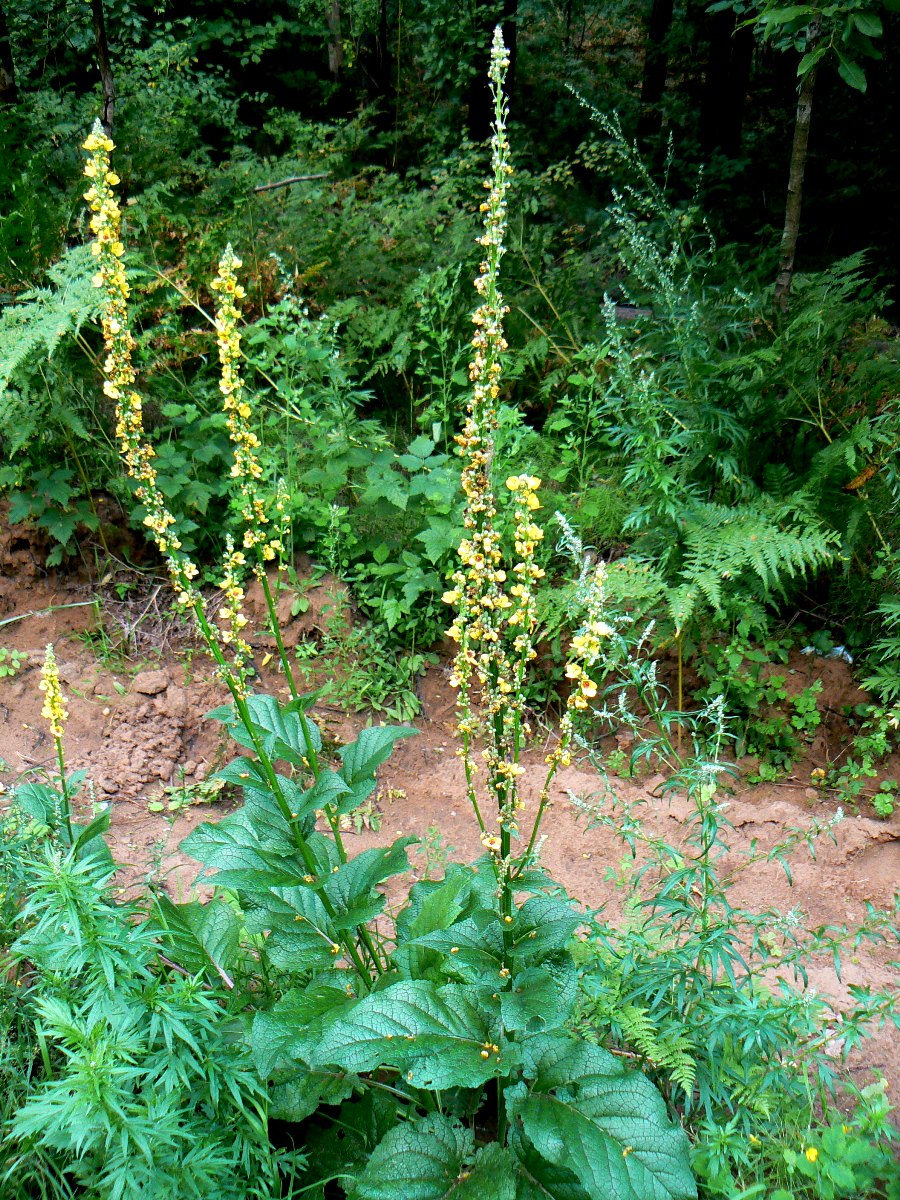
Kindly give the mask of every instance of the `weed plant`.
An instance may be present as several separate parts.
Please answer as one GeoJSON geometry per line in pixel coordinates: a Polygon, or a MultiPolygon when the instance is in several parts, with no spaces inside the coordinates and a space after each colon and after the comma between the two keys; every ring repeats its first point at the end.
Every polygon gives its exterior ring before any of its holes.
{"type": "MultiPolygon", "coordinates": [[[[540,479],[523,471],[497,473],[507,307],[499,290],[510,169],[503,81],[509,61],[498,29],[492,46],[490,80],[494,104],[491,176],[486,180],[467,417],[459,437],[464,498],[458,568],[444,600],[453,605],[462,764],[484,855],[412,885],[389,920],[382,886],[406,874],[411,837],[348,857],[341,819],[364,810],[377,789],[376,772],[410,728],[372,726],[330,757],[311,713],[313,698],[299,693],[276,617],[269,570],[285,558],[290,497],[281,481],[267,477],[241,366],[239,258],[227,247],[213,285],[224,428],[229,438],[237,540],[227,539],[219,584],[224,600],[213,619],[165,493],[143,422],[111,143],[98,124],[85,143],[104,346],[104,394],[116,408],[116,441],[149,532],[166,561],[178,604],[196,622],[232,700],[213,712],[241,749],[216,777],[239,791],[243,803],[225,818],[199,826],[183,843],[215,890],[209,903],[175,904],[160,891],[141,904],[123,903],[111,890],[114,868],[102,838],[110,813],[101,811],[83,828],[72,817],[80,777],[67,774],[62,741],[67,712],[51,649],[43,671],[44,708],[57,758],[56,772],[19,788],[0,843],[3,986],[10,996],[0,1063],[9,1080],[3,1194],[121,1200],[168,1196],[266,1200],[313,1197],[515,1200],[677,1200],[721,1194],[727,1180],[748,1177],[734,1142],[761,1116],[777,1131],[803,1111],[810,1128],[762,1186],[787,1180],[797,1195],[875,1194],[888,1177],[886,1105],[875,1088],[845,1131],[815,1125],[812,1109],[789,1108],[797,1093],[787,1056],[803,1053],[801,1019],[772,1000],[757,973],[741,970],[740,926],[716,871],[723,815],[714,795],[723,736],[721,710],[711,705],[709,727],[668,711],[652,668],[642,668],[606,598],[606,565],[587,563],[575,587],[579,620],[563,671],[570,687],[538,796],[528,799],[521,788],[529,726],[524,688],[538,638],[536,589],[543,575],[540,479]],[[640,697],[646,732],[634,753],[671,766],[671,784],[695,798],[689,851],[661,846],[656,857],[669,867],[645,922],[619,934],[582,913],[540,866],[539,850],[552,779],[585,741],[585,723],[628,710],[630,692],[640,697]],[[262,588],[285,681],[286,699],[255,692],[243,604],[248,572],[262,588]],[[843,1144],[853,1145],[852,1193],[836,1165],[843,1144]],[[782,1075],[758,1079],[754,1064],[777,1059],[782,1075]],[[692,754],[680,746],[688,727],[697,736],[692,754]]],[[[848,1029],[852,1041],[865,1017],[888,1013],[888,1001],[873,997],[848,1029]]],[[[785,959],[798,964],[809,950],[785,935],[785,959]]],[[[440,863],[446,849],[430,834],[425,865],[440,863]]],[[[633,841],[641,832],[627,812],[619,821],[633,841]]]]}

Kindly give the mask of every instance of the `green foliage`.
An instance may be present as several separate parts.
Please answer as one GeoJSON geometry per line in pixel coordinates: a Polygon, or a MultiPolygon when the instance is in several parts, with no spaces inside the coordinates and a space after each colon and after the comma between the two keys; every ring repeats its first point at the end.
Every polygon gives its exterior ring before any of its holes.
{"type": "Polygon", "coordinates": [[[9,677],[14,676],[25,664],[28,658],[27,654],[15,649],[10,649],[4,646],[0,646],[0,678],[9,677]]]}
{"type": "Polygon", "coordinates": [[[707,703],[720,696],[727,714],[737,722],[735,734],[737,754],[757,755],[765,763],[789,771],[804,742],[809,742],[822,721],[817,699],[823,689],[820,678],[791,696],[786,688],[787,676],[777,670],[776,663],[787,663],[789,650],[794,643],[793,637],[768,637],[760,647],[749,642],[745,624],[729,642],[705,646],[697,671],[705,685],[696,692],[697,698],[707,703]]]}
{"type": "MultiPolygon", "coordinates": [[[[735,903],[730,892],[741,876],[762,862],[780,862],[789,877],[791,855],[833,832],[835,820],[790,830],[768,850],[754,842],[742,853],[731,843],[726,803],[716,796],[715,766],[680,763],[678,776],[690,802],[685,837],[676,847],[648,830],[641,816],[646,799],[624,805],[601,792],[578,800],[591,822],[610,828],[640,861],[624,873],[626,921],[619,925],[597,919],[578,945],[581,1034],[640,1062],[693,1137],[692,1163],[704,1198],[782,1194],[803,1197],[854,1195],[853,1187],[891,1195],[897,1176],[892,1157],[897,1135],[877,1097],[878,1089],[856,1095],[856,1109],[849,1125],[835,1106],[836,1063],[827,1046],[830,1005],[807,990],[807,967],[820,956],[839,967],[843,956],[861,943],[895,936],[890,916],[870,909],[860,928],[804,928],[799,912],[753,911],[735,903]],[[852,1164],[837,1152],[853,1143],[852,1164]]],[[[870,1019],[900,1021],[893,996],[853,987],[854,1009],[841,1013],[841,1037],[853,1045],[870,1019]]],[[[648,677],[636,700],[653,694],[652,669],[632,663],[623,681],[632,685],[623,691],[614,651],[607,662],[620,679],[610,687],[623,695],[615,717],[640,729],[645,720],[629,701],[636,672],[648,677]]],[[[656,737],[656,760],[680,762],[674,731],[656,737]]],[[[696,720],[682,719],[696,738],[696,720]]]]}
{"type": "Polygon", "coordinates": [[[826,777],[829,784],[835,788],[841,800],[856,809],[862,800],[870,800],[878,816],[889,817],[893,812],[897,781],[891,778],[881,779],[873,792],[873,782],[879,779],[879,764],[896,749],[900,741],[900,718],[896,706],[888,708],[864,704],[855,715],[858,720],[858,730],[854,735],[845,757],[833,766],[826,777]]]}
{"type": "Polygon", "coordinates": [[[900,568],[891,552],[884,551],[872,573],[872,579],[883,589],[881,598],[872,615],[880,633],[868,648],[867,659],[871,667],[861,683],[884,702],[896,704],[900,699],[900,568]]]}
{"type": "Polygon", "coordinates": [[[95,317],[98,306],[96,291],[91,284],[92,260],[86,246],[70,249],[48,272],[48,285],[22,293],[18,303],[0,313],[0,444],[3,448],[5,465],[0,468],[0,488],[10,496],[10,519],[13,523],[30,520],[50,535],[53,545],[48,561],[53,566],[74,550],[78,531],[85,528],[96,531],[101,523],[89,496],[84,494],[84,477],[97,474],[109,461],[109,454],[95,444],[93,403],[77,393],[81,375],[75,368],[69,339],[81,337],[81,328],[95,317]],[[75,461],[73,466],[60,465],[61,460],[75,461]]]}
{"type": "Polygon", "coordinates": [[[69,799],[51,784],[25,784],[16,791],[14,807],[3,821],[0,862],[4,883],[2,945],[5,1030],[3,1072],[14,1088],[4,1094],[7,1129],[0,1157],[4,1194],[13,1197],[94,1195],[119,1199],[170,1194],[173,1187],[184,1197],[207,1197],[211,1190],[235,1200],[278,1195],[271,1189],[277,1175],[265,1129],[265,1096],[242,1041],[227,1032],[227,991],[200,977],[168,970],[158,958],[164,929],[135,906],[116,899],[110,882],[115,868],[99,836],[110,822],[106,812],[69,840],[62,814],[69,799]]]}
{"type": "Polygon", "coordinates": [[[328,662],[328,677],[317,687],[317,695],[323,700],[343,706],[352,711],[372,711],[397,721],[413,719],[422,708],[416,692],[417,682],[426,665],[437,661],[435,656],[414,652],[398,653],[379,626],[354,620],[347,599],[337,591],[323,613],[323,630],[320,638],[302,643],[297,647],[298,671],[308,685],[315,682],[317,660],[320,656],[328,662]]]}
{"type": "Polygon", "coordinates": [[[797,66],[797,75],[802,77],[812,71],[823,58],[835,57],[841,80],[856,90],[865,93],[867,86],[866,74],[861,60],[881,58],[877,42],[884,34],[881,11],[896,12],[896,5],[890,0],[853,0],[827,4],[781,4],[779,0],[722,0],[710,7],[715,12],[731,7],[741,14],[753,14],[748,18],[762,33],[763,38],[771,41],[781,50],[798,48],[804,52],[797,66]]]}

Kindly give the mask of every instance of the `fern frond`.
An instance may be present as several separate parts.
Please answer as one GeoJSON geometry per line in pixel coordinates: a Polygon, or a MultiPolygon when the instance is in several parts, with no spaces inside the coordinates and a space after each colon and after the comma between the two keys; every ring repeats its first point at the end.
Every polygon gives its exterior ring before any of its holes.
{"type": "Polygon", "coordinates": [[[710,503],[693,506],[685,516],[682,531],[684,555],[679,575],[681,580],[669,596],[670,615],[678,630],[682,629],[701,599],[716,612],[722,612],[725,588],[740,584],[764,602],[785,593],[787,580],[797,578],[833,560],[837,538],[795,500],[791,504],[747,504],[731,507],[710,503]]]}
{"type": "Polygon", "coordinates": [[[688,1095],[693,1091],[696,1078],[696,1068],[693,1043],[682,1029],[671,1029],[660,1035],[646,1009],[632,1004],[626,1004],[617,1009],[616,1015],[621,1027],[624,1039],[631,1045],[656,1069],[667,1072],[675,1083],[688,1095]]]}
{"type": "Polygon", "coordinates": [[[68,250],[48,271],[49,286],[37,288],[22,294],[18,301],[0,313],[0,397],[22,367],[41,353],[49,359],[64,339],[76,332],[99,311],[99,292],[91,284],[95,263],[88,246],[79,246],[68,250]]]}

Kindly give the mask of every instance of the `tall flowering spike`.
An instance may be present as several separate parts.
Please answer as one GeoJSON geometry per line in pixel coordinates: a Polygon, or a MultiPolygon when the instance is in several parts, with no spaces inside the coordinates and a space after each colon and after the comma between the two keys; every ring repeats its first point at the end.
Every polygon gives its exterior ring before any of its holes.
{"type": "Polygon", "coordinates": [[[128,308],[129,287],[123,262],[124,247],[121,238],[121,212],[113,190],[120,180],[111,169],[109,156],[115,145],[97,121],[82,147],[90,154],[83,170],[91,185],[84,195],[92,214],[90,224],[94,237],[92,252],[98,260],[98,269],[93,278],[94,286],[104,292],[101,317],[105,350],[103,391],[116,405],[116,435],[127,472],[136,484],[136,496],[146,510],[144,522],[167,562],[179,602],[191,606],[200,600],[192,581],[198,573],[195,565],[181,553],[181,543],[172,531],[175,521],[158,486],[153,462],[155,454],[145,438],[141,397],[134,387],[136,376],[132,361],[135,344],[129,325],[128,308]]]}
{"type": "Polygon", "coordinates": [[[515,605],[506,591],[492,470],[503,352],[508,348],[502,328],[506,311],[499,285],[499,269],[504,250],[508,184],[511,173],[506,125],[508,107],[502,90],[509,59],[498,27],[493,39],[489,75],[494,104],[494,125],[491,146],[491,175],[483,184],[488,194],[481,205],[485,227],[478,241],[485,252],[474,287],[482,300],[472,317],[475,328],[469,372],[472,388],[463,430],[456,440],[464,461],[461,476],[465,502],[463,522],[467,534],[459,547],[460,567],[444,600],[457,605],[457,614],[449,633],[459,646],[451,679],[458,688],[459,729],[470,797],[482,826],[482,842],[497,860],[508,856],[509,834],[515,831],[519,805],[517,779],[524,769],[517,763],[524,726],[521,692],[522,663],[510,658],[511,640],[518,655],[521,644],[510,620],[528,621],[521,603],[515,605]],[[488,793],[496,803],[499,834],[488,828],[481,814],[474,785],[476,770],[472,741],[483,732],[486,736],[482,757],[486,767],[488,793]],[[473,691],[477,686],[484,717],[475,714],[473,691]]]}
{"type": "Polygon", "coordinates": [[[598,695],[598,684],[592,676],[605,654],[604,641],[614,634],[614,629],[602,618],[606,608],[605,586],[606,566],[602,562],[597,564],[590,576],[585,580],[585,619],[569,645],[569,656],[565,669],[565,676],[572,682],[565,713],[560,724],[558,743],[546,760],[552,771],[571,762],[570,747],[574,730],[574,718],[590,708],[590,702],[598,695]]]}
{"type": "Polygon", "coordinates": [[[233,539],[229,533],[226,540],[226,552],[223,567],[223,577],[220,584],[223,594],[223,603],[218,613],[219,635],[222,642],[229,647],[233,655],[233,677],[240,693],[246,695],[247,665],[252,656],[251,648],[242,635],[248,622],[243,610],[244,592],[242,584],[243,571],[246,565],[244,552],[235,549],[233,539]]]}
{"type": "Polygon", "coordinates": [[[210,286],[218,296],[215,324],[221,373],[219,385],[229,433],[234,449],[231,476],[238,481],[241,497],[241,511],[245,529],[243,540],[244,549],[255,550],[257,574],[262,570],[262,562],[274,560],[281,555],[283,547],[279,529],[271,529],[260,487],[263,470],[257,452],[261,443],[249,424],[253,411],[244,396],[244,384],[240,367],[240,334],[238,328],[240,313],[236,303],[246,295],[244,289],[237,281],[237,272],[243,265],[229,243],[219,262],[217,276],[210,286]]]}
{"type": "Polygon", "coordinates": [[[570,644],[569,659],[565,671],[566,675],[574,684],[567,703],[568,710],[585,710],[597,694],[597,684],[591,677],[591,671],[604,655],[603,641],[613,635],[614,629],[604,620],[606,567],[600,562],[595,569],[588,588],[585,620],[570,644]]]}
{"type": "Polygon", "coordinates": [[[49,723],[52,735],[57,743],[61,742],[64,731],[64,724],[68,717],[61,685],[58,668],[52,644],[48,644],[41,670],[41,679],[37,687],[45,694],[41,714],[49,723]]]}

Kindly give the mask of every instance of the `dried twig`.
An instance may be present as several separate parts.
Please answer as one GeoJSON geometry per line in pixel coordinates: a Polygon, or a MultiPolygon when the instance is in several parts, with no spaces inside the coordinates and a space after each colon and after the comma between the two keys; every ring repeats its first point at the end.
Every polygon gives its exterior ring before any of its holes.
{"type": "Polygon", "coordinates": [[[253,193],[258,193],[281,188],[300,182],[329,178],[330,172],[323,173],[292,176],[280,181],[259,185],[253,188],[253,193]]]}

